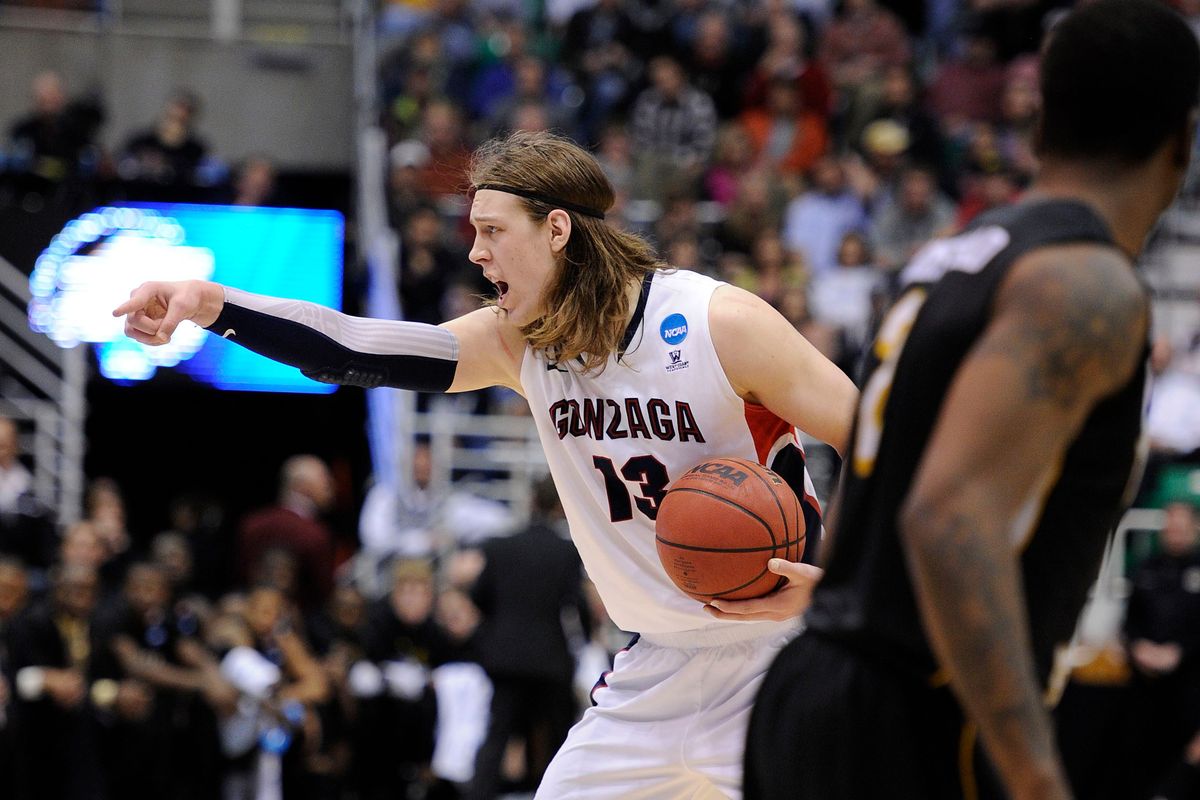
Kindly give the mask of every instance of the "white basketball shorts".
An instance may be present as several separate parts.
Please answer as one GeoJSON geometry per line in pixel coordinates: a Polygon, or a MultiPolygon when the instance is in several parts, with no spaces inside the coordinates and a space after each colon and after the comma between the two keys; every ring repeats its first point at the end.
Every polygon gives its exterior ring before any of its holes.
{"type": "Polygon", "coordinates": [[[744,747],[751,706],[764,675],[778,651],[800,631],[799,620],[780,623],[742,623],[679,633],[642,635],[616,656],[613,667],[592,693],[594,706],[585,711],[548,768],[534,800],[740,800],[744,747]]]}

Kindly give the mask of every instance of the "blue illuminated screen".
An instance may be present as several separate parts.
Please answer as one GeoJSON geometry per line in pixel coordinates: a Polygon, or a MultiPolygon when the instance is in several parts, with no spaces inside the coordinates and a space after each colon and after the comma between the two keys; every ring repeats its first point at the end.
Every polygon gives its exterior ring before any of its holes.
{"type": "Polygon", "coordinates": [[[209,205],[135,203],[96,209],[67,224],[38,259],[31,280],[30,325],[65,348],[89,341],[95,345],[101,374],[121,384],[149,379],[160,369],[169,369],[219,389],[279,392],[329,393],[337,387],[307,379],[297,369],[273,361],[185,323],[166,346],[146,347],[123,335],[121,323],[109,313],[143,280],[207,279],[258,294],[309,301],[341,310],[344,218],[337,211],[209,205]]]}
{"type": "MultiPolygon", "coordinates": [[[[344,221],[337,211],[170,204],[151,206],[178,221],[185,230],[188,244],[210,248],[214,255],[213,281],[255,293],[310,301],[339,310],[342,306],[343,246],[344,221]]],[[[330,393],[337,387],[308,379],[296,368],[278,363],[214,335],[208,335],[204,344],[192,359],[180,363],[175,369],[220,389],[316,393],[330,393]]]]}

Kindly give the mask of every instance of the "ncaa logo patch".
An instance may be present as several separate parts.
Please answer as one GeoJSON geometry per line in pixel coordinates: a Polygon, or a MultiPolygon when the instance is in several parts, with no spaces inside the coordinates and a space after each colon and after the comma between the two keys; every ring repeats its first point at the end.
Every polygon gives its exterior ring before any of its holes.
{"type": "Polygon", "coordinates": [[[676,313],[668,316],[662,321],[660,328],[660,335],[665,342],[672,345],[677,345],[681,343],[686,339],[688,332],[688,327],[686,318],[681,314],[676,313]]]}

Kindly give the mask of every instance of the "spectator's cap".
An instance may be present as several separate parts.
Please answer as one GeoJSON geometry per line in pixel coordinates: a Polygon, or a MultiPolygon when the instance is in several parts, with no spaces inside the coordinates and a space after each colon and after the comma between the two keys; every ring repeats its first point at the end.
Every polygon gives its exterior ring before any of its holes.
{"type": "Polygon", "coordinates": [[[865,150],[873,154],[885,156],[892,156],[899,155],[906,151],[910,144],[910,137],[906,128],[893,120],[881,119],[873,122],[866,126],[862,135],[862,143],[865,150]]]}
{"type": "Polygon", "coordinates": [[[404,140],[393,146],[390,152],[390,163],[393,168],[412,167],[420,168],[428,164],[431,156],[428,146],[418,140],[404,140]]]}

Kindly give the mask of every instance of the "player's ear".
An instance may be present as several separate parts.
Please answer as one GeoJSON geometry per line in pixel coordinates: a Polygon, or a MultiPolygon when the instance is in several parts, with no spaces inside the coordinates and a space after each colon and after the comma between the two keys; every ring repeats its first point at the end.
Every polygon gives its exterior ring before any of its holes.
{"type": "Polygon", "coordinates": [[[569,214],[561,209],[554,209],[547,216],[547,227],[551,250],[555,253],[562,252],[569,240],[572,230],[572,222],[569,214]]]}

